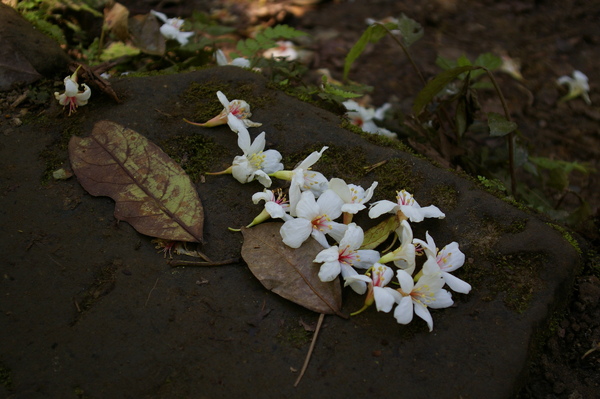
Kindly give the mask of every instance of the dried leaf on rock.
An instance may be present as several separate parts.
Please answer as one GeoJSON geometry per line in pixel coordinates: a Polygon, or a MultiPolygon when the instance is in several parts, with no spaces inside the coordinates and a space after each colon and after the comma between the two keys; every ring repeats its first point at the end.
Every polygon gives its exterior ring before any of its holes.
{"type": "Polygon", "coordinates": [[[86,138],[72,137],[69,144],[69,153],[72,167],[80,183],[93,196],[108,196],[116,200],[115,217],[128,222],[140,233],[150,236],[175,241],[202,242],[204,217],[203,208],[196,190],[190,179],[180,166],[170,158],[157,146],[138,133],[111,121],[99,121],[94,127],[91,135],[86,138]]]}
{"type": "Polygon", "coordinates": [[[143,52],[147,54],[156,55],[164,55],[166,48],[166,42],[160,31],[160,22],[151,14],[146,14],[142,15],[135,15],[129,19],[129,30],[133,44],[143,52]]]}
{"type": "Polygon", "coordinates": [[[337,280],[330,282],[322,282],[318,277],[319,265],[313,263],[314,258],[324,248],[310,237],[298,250],[291,248],[284,244],[279,231],[282,224],[274,222],[261,224],[255,227],[242,229],[244,240],[241,252],[243,258],[256,278],[268,289],[285,298],[315,312],[327,314],[335,314],[345,317],[341,312],[342,299],[341,294],[341,286],[337,280]]]}

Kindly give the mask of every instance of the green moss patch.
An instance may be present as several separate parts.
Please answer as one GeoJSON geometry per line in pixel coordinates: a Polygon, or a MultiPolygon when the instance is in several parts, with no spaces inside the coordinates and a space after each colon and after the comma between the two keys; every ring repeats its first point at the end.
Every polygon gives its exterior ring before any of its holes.
{"type": "Polygon", "coordinates": [[[199,134],[185,135],[174,136],[160,142],[159,145],[167,154],[181,166],[194,182],[198,182],[203,174],[207,172],[215,172],[208,169],[216,163],[216,160],[229,155],[229,151],[225,148],[214,143],[212,139],[199,134]]]}

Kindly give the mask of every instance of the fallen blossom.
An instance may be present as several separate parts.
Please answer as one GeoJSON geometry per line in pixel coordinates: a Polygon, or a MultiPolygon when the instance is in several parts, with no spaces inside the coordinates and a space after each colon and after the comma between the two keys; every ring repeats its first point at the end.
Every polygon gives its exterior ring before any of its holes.
{"type": "Polygon", "coordinates": [[[163,13],[151,10],[151,14],[163,22],[163,25],[159,29],[161,33],[166,39],[171,40],[176,40],[179,44],[183,46],[187,44],[189,40],[189,38],[195,34],[194,32],[182,32],[181,28],[184,23],[184,20],[180,18],[169,18],[163,13]]]}
{"type": "Polygon", "coordinates": [[[69,105],[69,115],[76,111],[77,107],[86,105],[91,95],[91,89],[85,84],[81,84],[83,91],[79,91],[79,86],[77,82],[77,74],[79,67],[72,75],[65,77],[64,82],[65,88],[65,92],[61,94],[55,91],[54,95],[59,104],[65,106],[69,105]]]}

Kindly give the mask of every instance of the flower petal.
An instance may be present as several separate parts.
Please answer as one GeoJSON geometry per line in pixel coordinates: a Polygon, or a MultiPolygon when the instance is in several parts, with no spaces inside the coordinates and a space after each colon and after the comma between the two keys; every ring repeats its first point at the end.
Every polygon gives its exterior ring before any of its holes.
{"type": "Polygon", "coordinates": [[[396,208],[397,204],[393,202],[386,200],[382,200],[376,202],[372,204],[368,214],[371,219],[377,218],[378,217],[385,213],[393,213],[392,211],[396,208]]]}
{"type": "Polygon", "coordinates": [[[220,91],[219,91],[216,93],[219,100],[224,107],[227,108],[229,107],[230,103],[226,96],[220,91]]]}
{"type": "Polygon", "coordinates": [[[403,324],[408,324],[412,321],[413,317],[413,310],[414,306],[412,301],[409,296],[405,296],[399,301],[397,306],[394,311],[394,316],[398,323],[403,324]]]}
{"type": "Polygon", "coordinates": [[[300,218],[295,218],[297,219],[292,219],[285,222],[280,229],[280,233],[285,244],[293,248],[299,248],[306,239],[311,235],[312,230],[312,225],[309,220],[304,219],[300,218]]]}
{"type": "Polygon", "coordinates": [[[378,287],[376,285],[373,289],[374,296],[376,307],[378,311],[382,311],[386,313],[390,312],[395,302],[395,297],[388,291],[394,291],[393,289],[386,287],[378,287]]]}
{"type": "Polygon", "coordinates": [[[341,271],[341,267],[339,261],[333,261],[331,262],[326,262],[321,265],[318,275],[321,281],[328,282],[332,281],[337,278],[341,271]]]}
{"type": "Polygon", "coordinates": [[[347,229],[343,237],[340,241],[340,247],[344,247],[348,246],[350,249],[355,250],[359,248],[362,244],[364,240],[364,233],[361,227],[355,223],[351,223],[347,225],[347,229]]]}
{"type": "Polygon", "coordinates": [[[305,191],[300,195],[300,199],[296,205],[295,211],[297,216],[304,219],[311,221],[321,213],[319,206],[318,206],[313,193],[309,191],[305,191]]]}
{"type": "Polygon", "coordinates": [[[414,310],[415,314],[425,321],[426,321],[430,332],[433,330],[433,320],[431,315],[429,311],[426,306],[418,302],[414,302],[414,310]]]}
{"type": "Polygon", "coordinates": [[[320,209],[322,214],[326,214],[331,220],[337,219],[342,213],[341,209],[343,202],[341,198],[332,190],[328,189],[317,199],[317,203],[320,209]]]}

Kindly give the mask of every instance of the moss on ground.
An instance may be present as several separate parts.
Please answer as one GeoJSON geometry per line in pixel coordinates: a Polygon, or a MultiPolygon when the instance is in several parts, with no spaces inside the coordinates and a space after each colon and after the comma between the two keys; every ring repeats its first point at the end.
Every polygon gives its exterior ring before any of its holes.
{"type": "Polygon", "coordinates": [[[190,177],[192,181],[196,182],[200,181],[202,175],[207,172],[216,172],[208,169],[216,164],[218,159],[229,155],[229,150],[214,143],[213,139],[204,136],[200,134],[193,134],[191,135],[181,135],[170,137],[160,142],[159,145],[174,161],[178,163],[190,177]]]}

